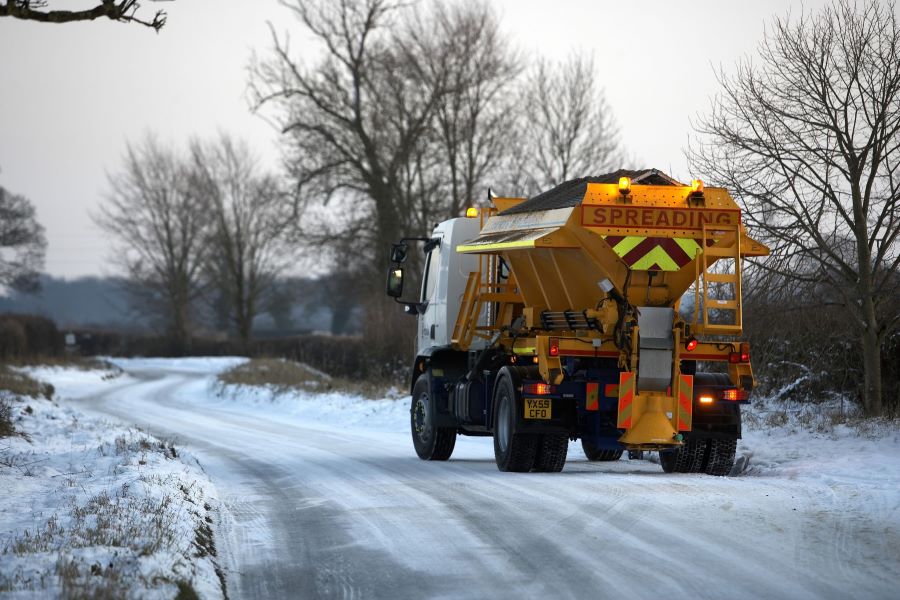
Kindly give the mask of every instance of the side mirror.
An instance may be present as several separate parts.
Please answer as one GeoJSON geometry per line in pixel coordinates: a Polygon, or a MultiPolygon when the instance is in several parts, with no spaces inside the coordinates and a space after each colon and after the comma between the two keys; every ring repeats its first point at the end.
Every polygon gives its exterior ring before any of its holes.
{"type": "Polygon", "coordinates": [[[389,268],[387,280],[386,293],[389,297],[396,298],[401,297],[403,289],[403,278],[404,272],[402,267],[398,265],[394,265],[389,268]]]}
{"type": "Polygon", "coordinates": [[[406,260],[408,252],[408,247],[404,242],[399,244],[392,244],[390,256],[391,262],[398,265],[402,263],[406,260]]]}

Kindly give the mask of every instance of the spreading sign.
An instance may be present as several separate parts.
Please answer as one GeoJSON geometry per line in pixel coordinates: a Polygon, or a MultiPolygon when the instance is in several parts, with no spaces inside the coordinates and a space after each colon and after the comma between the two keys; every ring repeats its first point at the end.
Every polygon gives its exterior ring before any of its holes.
{"type": "Polygon", "coordinates": [[[737,226],[740,222],[740,211],[735,209],[679,208],[665,208],[630,206],[614,206],[582,205],[582,225],[586,227],[695,230],[702,230],[704,225],[711,226],[737,226]]]}

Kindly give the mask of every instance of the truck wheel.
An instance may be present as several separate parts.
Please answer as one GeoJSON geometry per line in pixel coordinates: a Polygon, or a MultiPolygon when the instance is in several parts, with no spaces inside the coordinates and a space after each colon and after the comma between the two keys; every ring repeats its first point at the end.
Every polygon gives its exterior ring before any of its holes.
{"type": "Polygon", "coordinates": [[[568,436],[564,434],[547,434],[541,435],[537,447],[533,470],[540,472],[562,472],[566,461],[568,446],[568,436]]]}
{"type": "Polygon", "coordinates": [[[729,474],[734,466],[736,450],[737,440],[731,439],[711,439],[709,442],[709,448],[708,461],[705,470],[708,475],[724,476],[729,474]]]}
{"type": "Polygon", "coordinates": [[[411,431],[415,449],[420,459],[442,461],[449,459],[454,449],[456,438],[456,430],[452,428],[439,428],[434,425],[436,408],[428,386],[427,377],[423,376],[416,381],[413,391],[411,409],[411,431]]]}
{"type": "Polygon", "coordinates": [[[621,457],[624,451],[620,450],[600,449],[594,446],[591,442],[582,437],[581,441],[582,447],[585,455],[589,461],[618,461],[621,457]]]}
{"type": "Polygon", "coordinates": [[[494,430],[494,449],[496,463],[500,471],[523,472],[529,472],[534,465],[539,438],[536,434],[515,433],[516,411],[516,394],[513,384],[508,377],[503,377],[497,382],[496,403],[496,414],[494,430]]]}
{"type": "Polygon", "coordinates": [[[697,473],[704,472],[706,465],[707,439],[692,439],[686,440],[680,448],[669,450],[664,450],[659,452],[660,463],[665,473],[697,473]]]}
{"type": "Polygon", "coordinates": [[[678,450],[661,450],[659,453],[659,461],[665,473],[670,473],[675,472],[677,454],[678,450]]]}

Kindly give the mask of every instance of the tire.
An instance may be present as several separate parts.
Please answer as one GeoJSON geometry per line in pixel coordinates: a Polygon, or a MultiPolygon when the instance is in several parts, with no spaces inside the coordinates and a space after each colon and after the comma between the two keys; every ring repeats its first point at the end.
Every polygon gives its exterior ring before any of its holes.
{"type": "Polygon", "coordinates": [[[736,450],[737,440],[731,439],[710,439],[709,444],[708,461],[705,470],[706,474],[717,476],[725,476],[730,474],[734,466],[736,450]]]}
{"type": "Polygon", "coordinates": [[[618,461],[621,457],[623,453],[623,450],[619,450],[599,449],[595,447],[588,441],[584,437],[581,440],[583,450],[585,455],[589,461],[618,461]]]}
{"type": "Polygon", "coordinates": [[[678,450],[664,450],[659,452],[659,461],[665,473],[671,473],[675,472],[677,454],[678,450]]]}
{"type": "Polygon", "coordinates": [[[661,465],[665,473],[704,473],[716,476],[724,476],[730,474],[735,462],[737,440],[724,438],[687,440],[681,448],[673,450],[661,451],[659,455],[661,465]]]}
{"type": "Polygon", "coordinates": [[[704,472],[706,463],[707,439],[699,439],[697,440],[686,440],[681,447],[671,450],[664,450],[659,453],[660,463],[665,473],[695,473],[704,472]]]}
{"type": "Polygon", "coordinates": [[[563,434],[547,434],[541,435],[537,447],[533,470],[539,472],[562,472],[566,461],[569,440],[567,435],[563,434]]]}
{"type": "Polygon", "coordinates": [[[495,398],[496,415],[493,434],[495,458],[498,469],[505,472],[529,472],[534,465],[540,436],[535,434],[515,433],[516,411],[516,394],[513,384],[508,376],[504,376],[498,381],[495,398]]]}
{"type": "Polygon", "coordinates": [[[437,428],[434,424],[436,407],[428,386],[428,380],[426,376],[421,376],[414,385],[410,413],[411,432],[414,445],[417,454],[421,460],[445,461],[449,459],[454,449],[457,435],[455,428],[437,428]]]}

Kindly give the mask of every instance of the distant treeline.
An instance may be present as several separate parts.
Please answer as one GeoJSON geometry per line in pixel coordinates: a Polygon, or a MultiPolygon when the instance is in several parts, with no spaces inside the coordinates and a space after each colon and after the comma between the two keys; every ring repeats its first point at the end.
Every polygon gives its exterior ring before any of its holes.
{"type": "MultiPolygon", "coordinates": [[[[139,309],[120,279],[112,277],[86,277],[66,279],[43,275],[40,280],[40,290],[34,294],[9,290],[6,296],[0,296],[0,313],[40,315],[52,320],[64,331],[86,331],[150,335],[161,330],[160,324],[139,309]]],[[[360,332],[360,309],[345,296],[332,293],[334,283],[329,276],[316,279],[306,278],[284,278],[278,281],[271,294],[266,298],[265,309],[255,323],[255,337],[266,339],[304,332],[320,331],[335,334],[354,334],[360,332]]],[[[226,315],[218,314],[215,306],[198,306],[200,316],[197,334],[201,338],[229,338],[230,326],[226,315]]]]}

